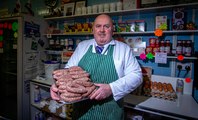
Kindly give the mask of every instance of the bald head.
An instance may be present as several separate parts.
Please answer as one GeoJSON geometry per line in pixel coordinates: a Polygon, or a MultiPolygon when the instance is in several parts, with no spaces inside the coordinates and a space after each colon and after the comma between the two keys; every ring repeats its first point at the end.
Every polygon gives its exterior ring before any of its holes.
{"type": "Polygon", "coordinates": [[[112,25],[113,25],[113,22],[110,16],[106,14],[100,14],[102,15],[98,15],[95,19],[94,24],[98,22],[99,20],[100,22],[102,18],[103,19],[107,21],[112,25]]]}
{"type": "Polygon", "coordinates": [[[113,30],[113,23],[111,18],[109,18],[111,17],[105,14],[100,14],[102,15],[97,16],[94,22],[93,27],[93,31],[94,37],[98,45],[103,46],[108,43],[112,40],[113,30]]]}

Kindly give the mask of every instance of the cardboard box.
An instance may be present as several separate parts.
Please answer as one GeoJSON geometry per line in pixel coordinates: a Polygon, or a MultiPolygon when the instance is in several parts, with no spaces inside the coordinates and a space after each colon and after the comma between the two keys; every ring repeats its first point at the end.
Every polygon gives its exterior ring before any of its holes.
{"type": "Polygon", "coordinates": [[[185,23],[186,23],[185,19],[185,15],[184,8],[176,8],[174,9],[173,10],[173,19],[172,23],[173,21],[172,25],[172,29],[175,30],[184,30],[185,28],[185,23]]]}
{"type": "Polygon", "coordinates": [[[130,32],[144,32],[145,30],[145,21],[143,20],[136,20],[132,21],[127,21],[127,26],[131,27],[130,28],[130,32]]]}
{"type": "Polygon", "coordinates": [[[141,0],[141,7],[144,7],[142,8],[147,7],[152,7],[157,6],[157,0],[141,0]]]}
{"type": "Polygon", "coordinates": [[[140,0],[123,0],[123,8],[124,10],[128,10],[140,8],[140,0]]]}
{"type": "Polygon", "coordinates": [[[130,46],[132,50],[134,55],[137,56],[138,56],[142,53],[145,53],[146,43],[147,42],[143,42],[141,37],[127,37],[126,39],[125,37],[125,42],[130,46]]]}
{"type": "Polygon", "coordinates": [[[166,27],[163,27],[163,30],[167,30],[167,16],[156,16],[155,20],[156,22],[155,28],[158,29],[158,28],[162,28],[163,25],[166,25],[166,27]]]}

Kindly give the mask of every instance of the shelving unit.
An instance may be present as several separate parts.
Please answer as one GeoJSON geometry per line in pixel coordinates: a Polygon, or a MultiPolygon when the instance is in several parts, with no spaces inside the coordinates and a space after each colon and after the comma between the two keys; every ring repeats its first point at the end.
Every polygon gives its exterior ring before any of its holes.
{"type": "MultiPolygon", "coordinates": [[[[144,32],[114,32],[114,35],[154,35],[154,31],[146,31],[144,32]]],[[[78,35],[76,36],[87,35],[93,35],[92,33],[86,32],[81,32],[77,33],[66,33],[52,34],[43,34],[46,36],[74,36],[78,35]]],[[[198,33],[198,30],[178,30],[176,31],[163,31],[163,34],[170,34],[168,35],[177,34],[175,35],[180,34],[189,34],[198,33]]]]}
{"type": "Polygon", "coordinates": [[[65,106],[66,108],[66,113],[65,111],[66,117],[67,118],[65,118],[59,115],[62,113],[62,106],[63,106],[61,103],[59,108],[56,108],[56,112],[54,113],[52,113],[49,109],[50,99],[51,101],[50,94],[50,88],[53,83],[53,80],[44,80],[34,79],[30,81],[30,92],[31,106],[34,106],[32,107],[31,108],[31,119],[34,120],[36,113],[42,112],[43,113],[44,111],[44,114],[47,113],[54,117],[59,118],[57,119],[62,119],[71,120],[71,116],[69,116],[68,113],[71,115],[71,105],[69,105],[69,104],[65,106]],[[41,100],[38,102],[34,102],[34,92],[35,86],[38,86],[41,94],[41,100]],[[48,103],[47,105],[46,103],[46,105],[42,107],[41,101],[42,102],[44,101],[48,103]]]}
{"type": "MultiPolygon", "coordinates": [[[[158,12],[170,10],[175,7],[184,7],[188,9],[198,8],[198,3],[190,3],[186,4],[182,4],[174,5],[162,6],[156,7],[142,8],[130,10],[124,10],[112,12],[105,12],[105,14],[107,14],[111,16],[117,15],[115,16],[123,15],[127,15],[135,13],[142,13],[146,12],[147,13],[155,11],[155,12],[157,11],[158,12]]],[[[80,15],[66,16],[54,17],[44,18],[47,20],[67,20],[79,18],[83,18],[94,17],[102,13],[98,13],[96,14],[92,14],[80,15]]]]}
{"type": "MultiPolygon", "coordinates": [[[[191,3],[174,5],[162,6],[155,7],[141,8],[129,10],[124,10],[112,12],[103,12],[111,16],[125,16],[134,14],[138,14],[138,16],[141,16],[141,14],[154,13],[158,13],[162,12],[167,11],[171,12],[173,8],[178,7],[182,7],[186,9],[184,10],[188,10],[197,9],[198,7],[198,2],[194,3],[191,3]]],[[[44,18],[48,21],[58,22],[61,21],[68,21],[78,19],[87,19],[95,17],[102,13],[97,13],[95,14],[78,15],[66,16],[54,17],[44,18]]],[[[175,36],[180,35],[184,35],[193,36],[193,35],[198,33],[198,30],[166,30],[162,32],[164,33],[162,34],[172,36],[174,37],[175,40],[175,36]]],[[[154,33],[154,31],[146,31],[144,32],[114,32],[114,35],[131,36],[155,36],[154,33]]],[[[89,32],[73,32],[71,33],[67,33],[49,34],[43,34],[46,36],[58,36],[62,37],[75,36],[92,36],[93,34],[89,32]]],[[[184,57],[184,59],[194,60],[198,58],[196,57],[184,57]]],[[[169,59],[175,59],[178,57],[174,56],[168,56],[169,59]]],[[[176,46],[176,41],[174,40],[173,46],[176,46]]]]}

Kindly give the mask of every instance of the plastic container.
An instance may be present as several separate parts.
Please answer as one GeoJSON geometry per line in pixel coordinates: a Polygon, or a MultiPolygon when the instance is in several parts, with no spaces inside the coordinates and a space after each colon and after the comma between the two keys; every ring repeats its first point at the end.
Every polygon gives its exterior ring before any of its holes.
{"type": "Polygon", "coordinates": [[[34,102],[36,103],[40,102],[41,98],[41,96],[39,86],[36,85],[34,91],[34,102]]]}
{"type": "Polygon", "coordinates": [[[181,94],[182,95],[183,94],[184,84],[183,80],[177,79],[176,90],[177,94],[181,94]]]}
{"type": "Polygon", "coordinates": [[[46,79],[52,79],[53,78],[52,74],[54,70],[59,69],[60,63],[59,63],[56,61],[46,61],[45,64],[45,75],[46,79]]]}

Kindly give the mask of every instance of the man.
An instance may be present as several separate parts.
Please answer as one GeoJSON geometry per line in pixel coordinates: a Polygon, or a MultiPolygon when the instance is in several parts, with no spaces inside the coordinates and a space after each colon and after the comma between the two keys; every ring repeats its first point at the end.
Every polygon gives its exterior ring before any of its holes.
{"type": "MultiPolygon", "coordinates": [[[[94,120],[105,120],[103,119],[112,120],[119,120],[123,119],[123,97],[137,88],[142,82],[142,76],[141,69],[136,59],[132,54],[131,48],[126,44],[112,39],[113,31],[113,24],[112,20],[109,16],[105,14],[100,14],[102,15],[97,16],[95,20],[93,25],[93,29],[94,39],[82,41],[78,46],[66,65],[66,68],[69,68],[73,66],[80,66],[84,70],[88,72],[92,81],[98,87],[97,90],[92,93],[88,100],[76,103],[74,105],[73,119],[94,120]],[[96,49],[97,46],[103,47],[104,49],[96,49]],[[98,55],[97,51],[102,51],[102,53],[98,55]]],[[[57,100],[61,99],[57,95],[58,90],[55,85],[52,85],[51,90],[51,95],[53,99],[57,100]]]]}

